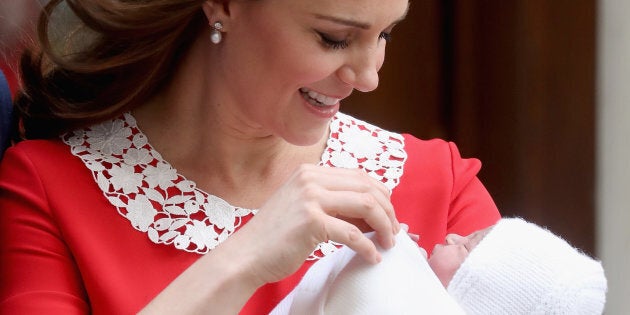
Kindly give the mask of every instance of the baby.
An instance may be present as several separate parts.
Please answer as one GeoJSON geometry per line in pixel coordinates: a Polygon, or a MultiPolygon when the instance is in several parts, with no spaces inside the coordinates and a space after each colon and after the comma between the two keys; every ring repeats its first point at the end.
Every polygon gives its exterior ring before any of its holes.
{"type": "Polygon", "coordinates": [[[502,219],[492,227],[475,232],[465,237],[453,234],[447,235],[445,245],[436,245],[428,261],[424,252],[405,232],[398,234],[396,246],[389,250],[381,250],[384,259],[377,265],[368,264],[346,247],[324,258],[311,267],[300,283],[270,314],[516,314],[602,314],[604,306],[607,285],[601,263],[583,254],[559,237],[538,226],[519,219],[502,219]]]}

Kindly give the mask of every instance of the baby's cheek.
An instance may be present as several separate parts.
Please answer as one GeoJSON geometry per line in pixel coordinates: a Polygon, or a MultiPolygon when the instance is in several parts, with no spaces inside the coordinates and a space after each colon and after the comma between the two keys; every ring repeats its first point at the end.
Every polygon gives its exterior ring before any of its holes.
{"type": "Polygon", "coordinates": [[[466,258],[468,254],[466,250],[462,250],[457,246],[450,245],[440,249],[441,250],[435,250],[428,261],[429,265],[443,285],[446,288],[456,272],[466,258]]]}
{"type": "Polygon", "coordinates": [[[432,256],[429,260],[429,264],[432,269],[444,287],[447,287],[450,281],[454,275],[457,269],[456,265],[440,259],[436,259],[436,256],[432,256]]]}

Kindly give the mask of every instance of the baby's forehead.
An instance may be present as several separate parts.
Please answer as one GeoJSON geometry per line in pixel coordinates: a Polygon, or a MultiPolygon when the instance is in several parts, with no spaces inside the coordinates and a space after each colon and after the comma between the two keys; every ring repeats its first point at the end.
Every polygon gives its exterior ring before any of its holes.
{"type": "Polygon", "coordinates": [[[491,231],[491,227],[485,229],[476,231],[466,236],[467,242],[467,247],[470,251],[471,250],[480,243],[487,234],[491,231]]]}

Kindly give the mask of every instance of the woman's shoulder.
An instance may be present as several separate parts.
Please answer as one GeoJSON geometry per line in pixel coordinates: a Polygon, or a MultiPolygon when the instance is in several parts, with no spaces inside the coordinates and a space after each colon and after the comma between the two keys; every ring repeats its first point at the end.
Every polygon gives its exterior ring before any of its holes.
{"type": "Polygon", "coordinates": [[[67,155],[70,153],[67,146],[58,137],[53,139],[45,139],[27,140],[21,141],[8,147],[5,153],[7,155],[23,155],[33,159],[44,158],[49,158],[53,155],[60,154],[67,155]]]}
{"type": "Polygon", "coordinates": [[[59,175],[58,170],[66,169],[69,164],[78,162],[73,156],[68,146],[58,139],[37,140],[25,140],[12,145],[5,151],[0,164],[0,173],[5,173],[13,171],[21,171],[31,170],[28,172],[35,172],[41,175],[49,173],[59,175]]]}
{"type": "Polygon", "coordinates": [[[432,191],[438,190],[451,192],[475,179],[481,167],[481,162],[473,158],[462,158],[456,145],[452,142],[440,139],[424,140],[407,133],[392,132],[357,118],[339,113],[331,124],[331,136],[329,140],[329,148],[333,148],[335,155],[331,154],[331,161],[343,161],[344,163],[335,162],[335,166],[353,168],[360,164],[367,170],[380,176],[376,177],[392,189],[402,182],[411,183],[413,187],[422,186],[430,187],[432,191]],[[338,145],[342,149],[335,149],[338,145]]]}
{"type": "Polygon", "coordinates": [[[351,134],[351,136],[346,136],[347,140],[351,138],[358,142],[355,134],[361,131],[366,135],[368,134],[375,138],[380,139],[387,144],[386,149],[397,149],[399,142],[406,155],[406,159],[405,168],[408,164],[419,165],[450,167],[462,161],[466,164],[475,168],[480,168],[481,164],[477,159],[471,158],[463,159],[457,146],[454,142],[438,138],[428,139],[422,139],[411,134],[407,133],[401,133],[387,130],[369,122],[360,119],[346,114],[339,113],[333,123],[333,128],[340,125],[347,127],[345,132],[351,134]],[[346,131],[352,128],[356,129],[355,133],[346,131]]]}
{"type": "Polygon", "coordinates": [[[445,167],[454,167],[458,164],[464,164],[468,167],[476,168],[477,170],[481,167],[481,163],[478,159],[470,157],[463,158],[458,147],[454,142],[436,138],[426,140],[420,139],[410,134],[406,134],[402,134],[405,140],[405,149],[411,160],[417,163],[430,164],[444,164],[445,167]]]}

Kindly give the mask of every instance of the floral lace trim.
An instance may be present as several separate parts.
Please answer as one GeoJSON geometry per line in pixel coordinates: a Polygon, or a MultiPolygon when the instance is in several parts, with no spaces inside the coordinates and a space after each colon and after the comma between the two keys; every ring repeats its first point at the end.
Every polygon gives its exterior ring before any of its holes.
{"type": "MultiPolygon", "coordinates": [[[[66,134],[61,138],[71,149],[72,154],[80,158],[91,171],[96,182],[110,203],[115,206],[120,215],[127,219],[135,229],[146,233],[151,241],[157,244],[173,245],[176,249],[202,254],[209,252],[235,232],[237,228],[256,214],[257,210],[235,207],[220,198],[207,193],[197,188],[195,183],[180,175],[148,142],[147,138],[139,129],[133,116],[127,113],[116,119],[66,134]]],[[[331,123],[331,133],[319,165],[364,169],[368,174],[382,182],[391,190],[399,183],[406,157],[403,136],[389,132],[346,115],[338,113],[331,123]]],[[[319,244],[310,256],[309,260],[319,259],[334,251],[339,244],[330,241],[319,244]]]]}

